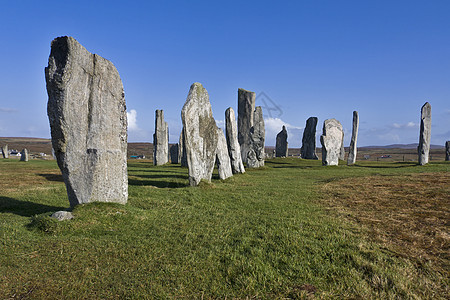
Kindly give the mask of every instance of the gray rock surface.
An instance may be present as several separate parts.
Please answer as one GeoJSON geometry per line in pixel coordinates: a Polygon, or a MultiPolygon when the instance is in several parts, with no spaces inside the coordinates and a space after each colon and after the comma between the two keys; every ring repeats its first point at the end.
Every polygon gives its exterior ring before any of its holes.
{"type": "Polygon", "coordinates": [[[174,144],[170,146],[169,150],[171,163],[174,164],[178,164],[179,162],[179,144],[174,144]]]}
{"type": "Polygon", "coordinates": [[[418,150],[418,161],[420,165],[424,165],[428,163],[429,157],[430,144],[431,134],[431,105],[427,102],[421,107],[421,119],[420,130],[418,150]]]}
{"type": "Polygon", "coordinates": [[[357,150],[357,138],[359,126],[359,116],[357,111],[353,111],[352,133],[352,135],[349,149],[349,153],[347,161],[347,165],[351,165],[355,163],[356,162],[357,150]]]}
{"type": "Polygon", "coordinates": [[[250,149],[247,153],[247,163],[249,168],[256,168],[264,166],[265,153],[264,149],[265,143],[265,126],[263,117],[262,108],[259,106],[255,108],[254,115],[253,126],[250,130],[250,149]]]}
{"type": "Polygon", "coordinates": [[[127,158],[127,120],[125,100],[123,86],[118,71],[111,62],[95,54],[89,52],[72,37],[59,37],[52,41],[50,57],[45,72],[47,86],[48,100],[47,111],[51,128],[52,144],[67,190],[69,201],[71,206],[84,203],[95,202],[109,202],[126,203],[128,195],[127,158]]]}
{"type": "Polygon", "coordinates": [[[65,211],[57,211],[51,215],[51,217],[57,219],[59,221],[69,220],[74,218],[73,214],[71,212],[65,211]]]}
{"type": "Polygon", "coordinates": [[[316,130],[318,119],[317,117],[311,117],[307,119],[305,128],[303,134],[302,141],[301,154],[301,158],[306,159],[318,159],[318,157],[316,153],[316,130]]]}
{"type": "Polygon", "coordinates": [[[164,121],[164,114],[163,110],[155,110],[155,132],[153,136],[153,165],[162,165],[168,163],[169,157],[169,131],[167,122],[164,121]]]}
{"type": "Polygon", "coordinates": [[[341,145],[339,157],[339,160],[345,160],[345,154],[344,139],[344,132],[342,129],[342,136],[341,145]]]}
{"type": "Polygon", "coordinates": [[[21,154],[20,161],[23,161],[27,162],[29,160],[29,156],[28,151],[26,148],[24,149],[19,153],[21,154]]]}
{"type": "Polygon", "coordinates": [[[184,143],[185,138],[183,137],[185,136],[184,132],[184,128],[183,127],[181,133],[180,131],[179,146],[179,161],[182,167],[188,167],[187,161],[186,150],[184,143]]]}
{"type": "Polygon", "coordinates": [[[9,158],[8,145],[4,145],[2,148],[2,155],[4,159],[5,157],[5,159],[9,158]]]}
{"type": "Polygon", "coordinates": [[[254,119],[255,103],[256,96],[254,92],[249,91],[239,88],[238,91],[238,141],[240,145],[241,155],[243,163],[247,163],[247,154],[250,149],[251,139],[250,135],[250,131],[253,126],[254,119]]]}
{"type": "Polygon", "coordinates": [[[331,165],[338,165],[341,150],[343,131],[342,125],[335,119],[328,119],[324,121],[323,128],[323,133],[320,138],[322,146],[322,164],[326,166],[331,165]]]}
{"type": "Polygon", "coordinates": [[[228,152],[227,142],[224,134],[222,129],[217,127],[217,134],[218,138],[216,154],[216,162],[218,167],[218,171],[220,179],[225,179],[229,177],[234,176],[233,175],[230,158],[228,152]]]}
{"type": "Polygon", "coordinates": [[[189,182],[191,186],[197,186],[203,178],[210,183],[215,161],[218,139],[216,122],[213,117],[211,105],[209,101],[209,96],[205,88],[199,83],[193,83],[191,87],[181,113],[184,130],[185,134],[184,139],[184,147],[186,151],[189,174],[189,182]]]}
{"type": "Polygon", "coordinates": [[[234,110],[230,107],[225,111],[226,134],[228,151],[231,163],[232,171],[234,173],[244,173],[245,171],[242,159],[240,147],[238,140],[238,135],[236,119],[234,110]]]}
{"type": "Polygon", "coordinates": [[[446,155],[445,159],[446,161],[450,161],[450,141],[446,141],[445,146],[446,151],[446,155]]]}
{"type": "Polygon", "coordinates": [[[288,157],[288,144],[287,139],[288,135],[285,126],[282,126],[282,130],[277,134],[276,139],[276,147],[275,152],[276,152],[275,156],[278,157],[288,157]]]}

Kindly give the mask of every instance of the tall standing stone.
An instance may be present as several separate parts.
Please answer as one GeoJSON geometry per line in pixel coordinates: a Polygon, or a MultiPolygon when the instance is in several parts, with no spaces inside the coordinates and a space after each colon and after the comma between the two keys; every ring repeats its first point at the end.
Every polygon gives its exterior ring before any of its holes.
{"type": "Polygon", "coordinates": [[[247,154],[247,163],[249,168],[256,168],[264,166],[265,150],[264,152],[265,140],[265,126],[263,117],[262,108],[259,106],[255,108],[254,115],[253,126],[250,130],[250,149],[247,154]]]}
{"type": "Polygon", "coordinates": [[[345,154],[344,139],[344,131],[342,131],[342,136],[340,150],[339,159],[341,160],[345,160],[345,154]]]}
{"type": "Polygon", "coordinates": [[[111,62],[95,54],[89,52],[72,37],[59,37],[52,41],[48,66],[45,70],[48,98],[48,115],[51,129],[52,145],[66,185],[69,201],[71,206],[84,203],[95,202],[109,202],[126,203],[128,195],[127,158],[127,120],[125,100],[123,86],[118,71],[111,62]]]}
{"type": "Polygon", "coordinates": [[[184,145],[185,137],[184,129],[183,127],[181,133],[180,131],[179,146],[179,161],[182,167],[188,167],[187,160],[185,144],[184,145]]]}
{"type": "Polygon", "coordinates": [[[29,158],[28,150],[26,148],[24,149],[19,153],[21,154],[20,161],[28,162],[29,158]]]}
{"type": "Polygon", "coordinates": [[[343,130],[342,126],[338,120],[334,119],[328,119],[324,121],[323,129],[323,133],[320,138],[322,146],[322,164],[326,166],[331,165],[338,165],[340,154],[342,142],[343,130]]]}
{"type": "Polygon", "coordinates": [[[276,157],[288,157],[288,145],[287,138],[288,136],[287,131],[284,125],[283,124],[282,129],[277,135],[276,138],[276,157]]]}
{"type": "Polygon", "coordinates": [[[174,144],[170,146],[169,151],[170,156],[170,160],[172,164],[178,164],[179,162],[179,144],[174,144]]]}
{"type": "Polygon", "coordinates": [[[306,159],[318,159],[318,156],[316,154],[316,128],[318,120],[318,118],[316,117],[311,117],[307,119],[305,128],[303,134],[302,141],[301,154],[301,158],[306,159]]]}
{"type": "Polygon", "coordinates": [[[243,163],[247,163],[247,155],[250,149],[251,140],[250,133],[250,129],[253,127],[256,96],[254,92],[249,91],[239,88],[238,91],[238,141],[240,145],[241,155],[243,163]]]}
{"type": "Polygon", "coordinates": [[[429,157],[430,144],[431,134],[431,105],[427,102],[421,107],[421,117],[420,132],[418,150],[418,161],[420,165],[424,165],[428,163],[429,157]]]}
{"type": "Polygon", "coordinates": [[[446,155],[445,159],[446,161],[450,161],[450,141],[446,141],[445,146],[446,151],[446,155]]]}
{"type": "Polygon", "coordinates": [[[238,140],[238,135],[236,119],[234,110],[230,107],[225,111],[226,135],[228,151],[231,163],[232,171],[234,173],[244,173],[245,171],[242,159],[240,147],[238,140]]]}
{"type": "Polygon", "coordinates": [[[2,154],[3,158],[7,159],[9,157],[8,146],[9,145],[4,145],[2,148],[2,154]]]}
{"type": "Polygon", "coordinates": [[[357,111],[353,111],[352,133],[352,135],[349,149],[349,153],[347,161],[347,165],[351,165],[355,163],[356,162],[357,150],[357,138],[359,126],[359,116],[357,111]]]}
{"type": "Polygon", "coordinates": [[[186,149],[187,160],[189,172],[189,182],[191,186],[197,186],[202,179],[210,182],[214,166],[216,155],[218,139],[217,126],[212,114],[212,109],[209,100],[209,96],[205,88],[199,83],[193,83],[191,87],[181,113],[184,130],[185,134],[184,145],[186,149]]]}
{"type": "Polygon", "coordinates": [[[224,134],[222,129],[217,127],[217,132],[218,140],[216,154],[216,160],[218,168],[218,171],[220,179],[225,179],[229,177],[233,176],[233,174],[230,159],[228,152],[227,142],[224,134]]]}
{"type": "Polygon", "coordinates": [[[153,165],[162,165],[168,163],[169,155],[169,137],[168,124],[164,120],[164,114],[163,110],[155,110],[155,132],[153,136],[153,165]]]}

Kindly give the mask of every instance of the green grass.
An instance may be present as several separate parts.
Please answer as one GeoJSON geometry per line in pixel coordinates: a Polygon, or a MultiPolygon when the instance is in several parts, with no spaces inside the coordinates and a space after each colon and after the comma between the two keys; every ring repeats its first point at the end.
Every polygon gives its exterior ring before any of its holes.
{"type": "Polygon", "coordinates": [[[187,187],[187,169],[174,165],[155,167],[148,161],[129,161],[129,200],[127,205],[97,203],[75,207],[73,221],[56,222],[48,217],[52,212],[69,207],[64,185],[61,181],[56,163],[51,161],[31,161],[27,163],[10,160],[0,160],[0,298],[148,298],[155,299],[178,298],[300,298],[314,296],[321,298],[448,298],[448,273],[442,273],[411,258],[397,255],[374,240],[364,226],[353,223],[327,208],[321,199],[328,196],[320,189],[323,184],[347,178],[376,175],[391,176],[423,172],[449,172],[449,163],[433,163],[422,167],[412,163],[360,163],[356,166],[322,167],[319,162],[296,159],[275,159],[267,161],[266,168],[251,170],[221,182],[215,173],[212,184],[202,183],[200,187],[187,187]]]}

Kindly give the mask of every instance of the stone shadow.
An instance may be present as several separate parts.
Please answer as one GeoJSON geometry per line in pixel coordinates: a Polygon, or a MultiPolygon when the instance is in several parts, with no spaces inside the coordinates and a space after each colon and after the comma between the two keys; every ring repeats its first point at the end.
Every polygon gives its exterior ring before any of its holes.
{"type": "Polygon", "coordinates": [[[363,165],[355,164],[351,167],[368,168],[377,168],[384,169],[397,168],[401,168],[419,166],[419,164],[418,163],[402,162],[397,162],[391,165],[378,165],[380,166],[374,165],[363,165]]]}
{"type": "Polygon", "coordinates": [[[20,216],[29,217],[33,216],[37,214],[47,213],[63,210],[68,210],[68,207],[55,206],[51,206],[32,202],[19,200],[12,198],[0,196],[0,213],[10,213],[15,214],[20,216]]]}
{"type": "MultiPolygon", "coordinates": [[[[151,180],[142,180],[129,178],[128,180],[128,184],[130,185],[137,186],[153,186],[159,188],[183,188],[189,186],[188,181],[182,183],[180,182],[167,181],[151,180]]],[[[168,176],[161,176],[163,178],[168,176]]],[[[140,176],[136,176],[134,177],[138,177],[140,176]]]]}
{"type": "Polygon", "coordinates": [[[63,179],[62,174],[36,174],[39,176],[43,177],[49,181],[63,182],[63,179]]]}

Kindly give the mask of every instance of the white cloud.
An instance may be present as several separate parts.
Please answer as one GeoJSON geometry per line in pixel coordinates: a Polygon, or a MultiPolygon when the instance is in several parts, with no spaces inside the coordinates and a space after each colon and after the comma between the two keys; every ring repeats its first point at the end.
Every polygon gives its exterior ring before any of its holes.
{"type": "Polygon", "coordinates": [[[276,135],[282,130],[282,126],[285,126],[288,133],[288,139],[289,147],[301,147],[301,142],[303,131],[303,127],[299,127],[285,122],[279,118],[269,118],[264,118],[265,125],[265,129],[266,137],[265,144],[268,146],[275,146],[276,140],[276,135]]]}
{"type": "Polygon", "coordinates": [[[393,123],[391,127],[395,128],[396,129],[406,129],[419,128],[419,123],[409,122],[405,124],[393,123]]]}
{"type": "Polygon", "coordinates": [[[15,109],[10,108],[0,107],[0,112],[9,113],[13,113],[18,111],[15,109]]]}
{"type": "Polygon", "coordinates": [[[128,112],[127,113],[128,127],[128,131],[136,131],[140,130],[140,129],[137,124],[137,111],[133,109],[132,109],[128,112]]]}
{"type": "Polygon", "coordinates": [[[225,125],[226,127],[225,123],[225,120],[216,120],[216,125],[223,130],[225,130],[225,125]]]}

